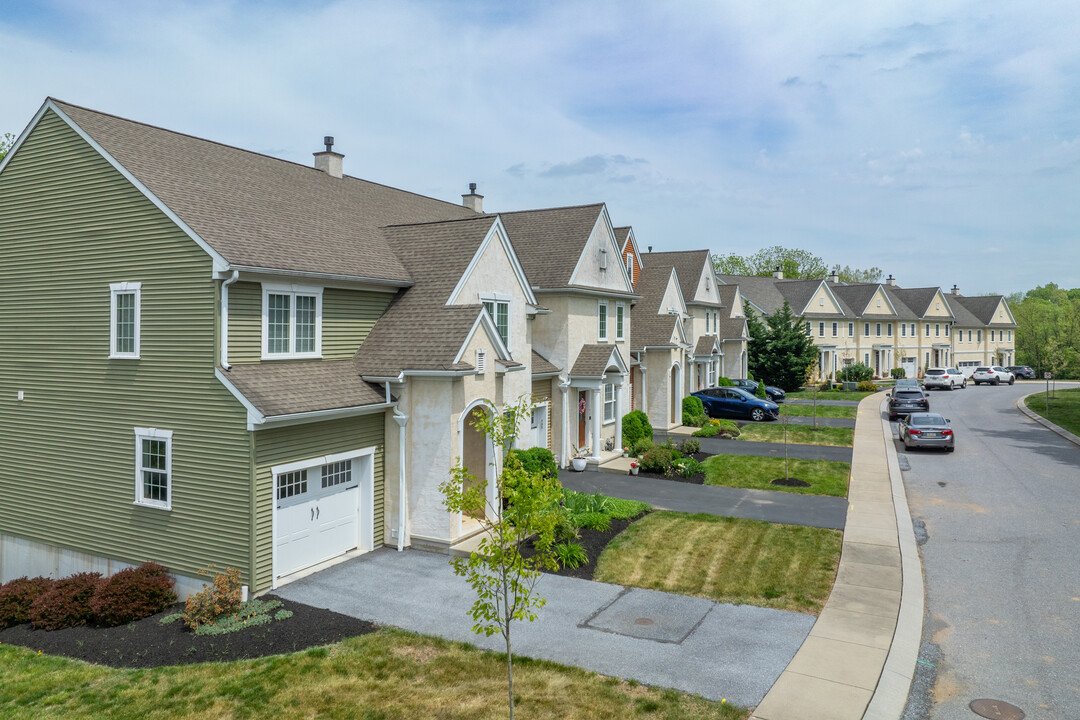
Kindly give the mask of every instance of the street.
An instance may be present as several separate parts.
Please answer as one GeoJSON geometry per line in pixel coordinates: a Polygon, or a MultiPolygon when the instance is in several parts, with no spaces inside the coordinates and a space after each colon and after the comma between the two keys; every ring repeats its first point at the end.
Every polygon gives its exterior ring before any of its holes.
{"type": "Polygon", "coordinates": [[[963,390],[930,392],[930,407],[950,419],[956,434],[956,451],[924,450],[907,451],[897,442],[913,522],[920,540],[927,596],[923,652],[906,720],[969,720],[978,717],[968,706],[973,699],[988,698],[1003,700],[1022,709],[1029,720],[1080,718],[1080,473],[1080,449],[1021,414],[1013,405],[1021,396],[1044,389],[1042,382],[1011,386],[972,386],[963,390]],[[920,691],[930,713],[918,708],[920,691]]]}

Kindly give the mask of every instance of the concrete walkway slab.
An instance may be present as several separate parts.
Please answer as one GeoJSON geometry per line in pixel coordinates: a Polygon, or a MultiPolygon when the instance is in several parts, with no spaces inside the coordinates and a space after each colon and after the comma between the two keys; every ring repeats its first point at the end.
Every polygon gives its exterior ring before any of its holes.
{"type": "MultiPolygon", "coordinates": [[[[559,662],[653,686],[668,687],[750,707],[757,705],[795,654],[815,622],[813,616],[792,612],[718,603],[708,600],[545,574],[537,588],[547,602],[533,623],[516,623],[513,628],[514,654],[559,662]],[[650,625],[638,619],[652,619],[657,637],[642,637],[650,625]],[[624,632],[628,625],[638,627],[637,636],[624,632]]],[[[381,624],[468,643],[489,650],[504,651],[505,645],[499,636],[488,638],[474,634],[468,611],[476,597],[464,579],[454,575],[446,556],[421,551],[380,549],[283,586],[276,593],[286,599],[332,610],[381,624]]]]}

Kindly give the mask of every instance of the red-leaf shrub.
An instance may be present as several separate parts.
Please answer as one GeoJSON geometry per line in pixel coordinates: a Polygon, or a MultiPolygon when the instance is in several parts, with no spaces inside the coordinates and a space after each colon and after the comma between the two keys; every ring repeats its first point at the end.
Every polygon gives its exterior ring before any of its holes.
{"type": "Polygon", "coordinates": [[[29,622],[29,610],[34,600],[39,596],[52,587],[55,582],[52,578],[40,577],[30,578],[20,577],[0,586],[0,629],[29,622]]]}
{"type": "Polygon", "coordinates": [[[145,563],[137,567],[124,569],[99,583],[89,605],[97,623],[107,627],[121,625],[153,615],[167,608],[177,601],[177,596],[173,589],[174,581],[169,575],[166,568],[156,563],[145,563]]]}
{"type": "Polygon", "coordinates": [[[90,601],[101,578],[101,573],[80,573],[55,581],[52,587],[34,600],[28,613],[30,621],[34,628],[48,631],[84,625],[92,618],[93,614],[90,606],[90,601]]]}

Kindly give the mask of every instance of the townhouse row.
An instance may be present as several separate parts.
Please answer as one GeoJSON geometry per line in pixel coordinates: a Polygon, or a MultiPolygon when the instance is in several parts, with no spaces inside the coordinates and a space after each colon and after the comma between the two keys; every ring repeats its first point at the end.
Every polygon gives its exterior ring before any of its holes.
{"type": "Polygon", "coordinates": [[[47,98],[0,165],[0,425],[0,578],[92,570],[106,573],[151,559],[175,571],[181,595],[201,588],[198,572],[210,565],[238,568],[251,592],[263,592],[327,562],[387,546],[446,550],[479,532],[478,520],[446,511],[438,488],[457,462],[491,480],[497,458],[473,422],[526,396],[536,407],[519,429],[519,447],[549,447],[562,467],[582,447],[595,464],[620,452],[622,416],[642,409],[659,430],[680,424],[682,397],[723,377],[745,377],[748,365],[745,309],[769,314],[787,297],[822,346],[823,373],[870,352],[880,370],[924,351],[896,340],[940,323],[949,342],[958,340],[963,303],[937,296],[917,307],[897,288],[716,276],[707,251],[642,253],[632,228],[614,225],[605,204],[487,213],[474,185],[454,204],[347,176],[330,139],[308,167],[47,98]]]}
{"type": "Polygon", "coordinates": [[[197,572],[211,564],[238,568],[252,592],[262,592],[329,560],[385,546],[446,549],[478,532],[477,520],[446,511],[438,488],[456,462],[490,479],[496,458],[472,421],[525,395],[537,408],[519,429],[519,447],[549,447],[564,467],[577,448],[586,448],[593,463],[620,451],[622,415],[640,407],[660,429],[680,423],[682,396],[725,375],[746,373],[746,335],[738,289],[716,282],[707,252],[643,255],[630,227],[614,227],[605,204],[503,213],[486,213],[474,185],[457,205],[348,176],[331,140],[308,167],[84,108],[49,98],[0,164],[0,297],[0,580],[26,575],[114,570],[151,559],[175,571],[182,594],[201,587],[197,572]]]}
{"type": "Polygon", "coordinates": [[[874,369],[875,377],[889,377],[894,368],[902,368],[908,377],[921,377],[929,367],[957,367],[969,375],[979,365],[1012,365],[1015,361],[1014,331],[1017,325],[1005,299],[1002,295],[963,296],[955,284],[949,292],[937,287],[901,288],[892,276],[882,283],[841,283],[836,273],[824,280],[786,280],[778,269],[771,277],[718,275],[720,282],[737,284],[752,310],[765,318],[778,310],[786,299],[795,315],[802,317],[807,332],[819,348],[818,377],[834,379],[843,367],[860,362],[874,369]]]}

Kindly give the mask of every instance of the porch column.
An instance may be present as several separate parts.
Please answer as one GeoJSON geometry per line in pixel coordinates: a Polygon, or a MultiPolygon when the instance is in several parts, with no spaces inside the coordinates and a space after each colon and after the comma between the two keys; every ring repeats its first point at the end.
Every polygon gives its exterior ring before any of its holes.
{"type": "Polygon", "coordinates": [[[646,374],[647,367],[639,361],[640,379],[641,411],[647,415],[648,411],[646,377],[645,372],[646,374]]]}
{"type": "Polygon", "coordinates": [[[559,387],[561,391],[562,404],[560,438],[560,467],[564,468],[568,466],[569,462],[568,445],[568,426],[569,422],[568,417],[569,413],[568,402],[568,391],[570,386],[569,381],[559,383],[559,387]]]}
{"type": "Polygon", "coordinates": [[[600,459],[601,432],[603,413],[603,390],[589,390],[592,401],[590,404],[593,409],[592,426],[591,430],[592,440],[592,459],[600,459]]]}
{"type": "Polygon", "coordinates": [[[622,393],[625,386],[621,384],[616,386],[615,395],[615,449],[620,451],[623,446],[622,443],[622,431],[621,431],[623,412],[622,393]]]}

